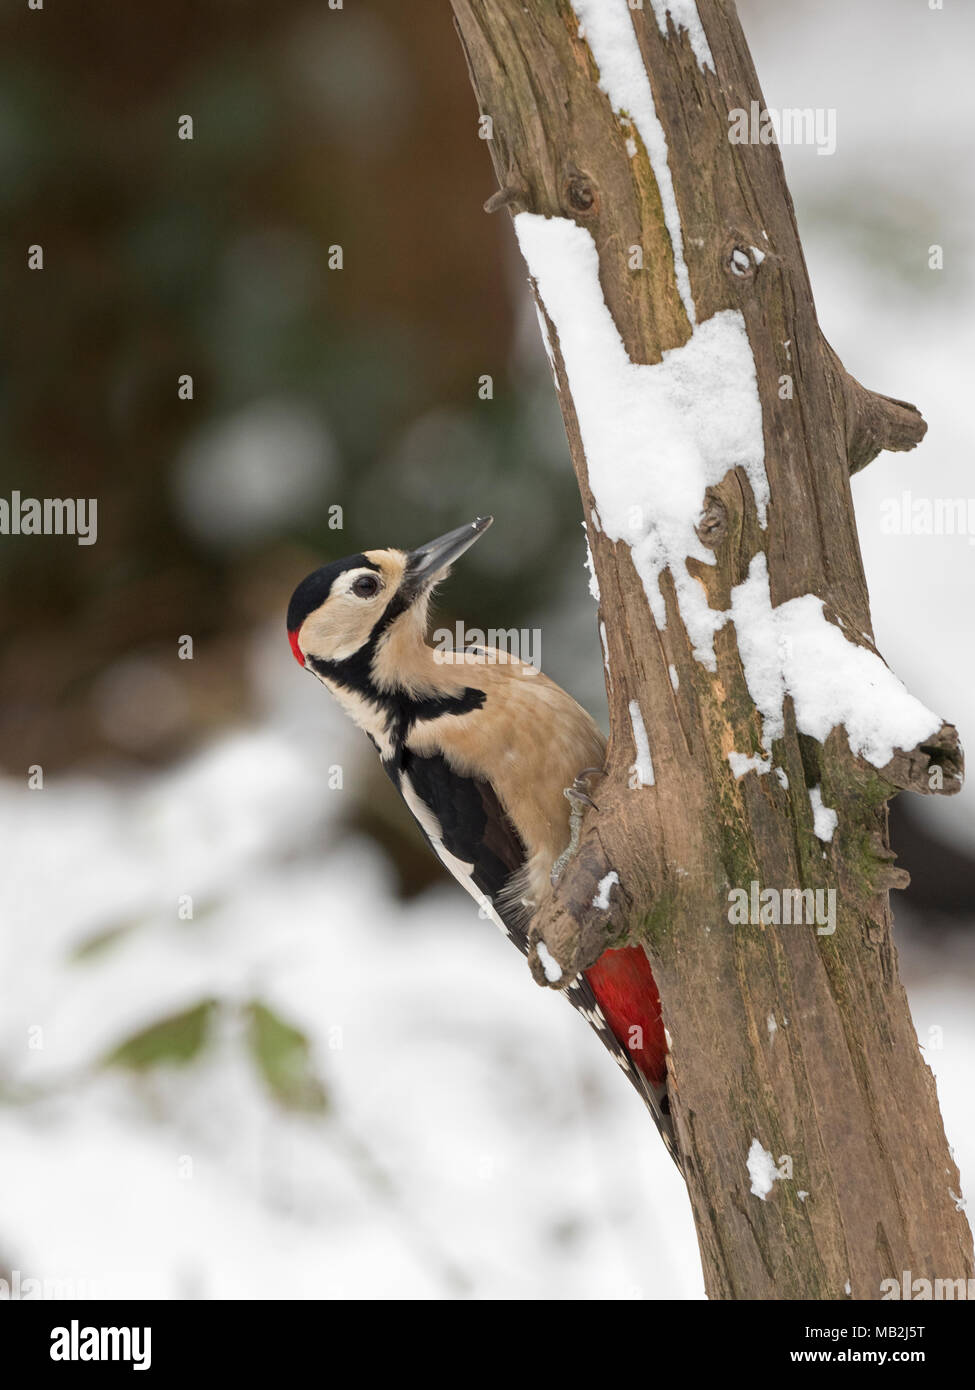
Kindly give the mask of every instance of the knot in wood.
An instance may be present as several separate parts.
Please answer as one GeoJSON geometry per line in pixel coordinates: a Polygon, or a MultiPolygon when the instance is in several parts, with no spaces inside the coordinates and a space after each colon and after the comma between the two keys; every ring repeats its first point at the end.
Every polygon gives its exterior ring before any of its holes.
{"type": "Polygon", "coordinates": [[[726,535],[728,528],[727,510],[723,502],[716,496],[708,495],[705,499],[705,507],[696,526],[696,533],[700,541],[710,548],[716,548],[726,535]]]}
{"type": "Polygon", "coordinates": [[[755,248],[736,238],[728,246],[726,251],[724,268],[727,275],[735,280],[750,280],[754,279],[760,260],[764,258],[763,254],[755,248]]]}
{"type": "Polygon", "coordinates": [[[596,190],[591,180],[586,175],[577,173],[570,176],[566,190],[566,195],[569,206],[575,213],[591,213],[595,210],[597,199],[596,190]]]}

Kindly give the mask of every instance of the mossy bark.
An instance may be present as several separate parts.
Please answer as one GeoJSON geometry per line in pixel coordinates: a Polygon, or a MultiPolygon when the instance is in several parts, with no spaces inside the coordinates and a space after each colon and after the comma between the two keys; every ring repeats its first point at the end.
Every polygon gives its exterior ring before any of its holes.
{"type": "MultiPolygon", "coordinates": [[[[842,728],[821,744],[798,733],[789,701],[773,760],[788,776],[731,775],[727,753],[759,749],[762,725],[747,688],[731,623],[716,633],[717,672],[695,661],[666,575],[667,625],[655,626],[627,547],[590,528],[609,648],[611,733],[607,770],[577,856],[561,879],[554,907],[536,927],[566,969],[584,968],[623,933],[644,943],[657,976],[671,1040],[671,1097],[710,1297],[876,1299],[886,1278],[972,1276],[972,1245],[930,1072],[922,1059],[897,969],[887,894],[904,882],[888,847],[886,801],[899,787],[950,792],[960,785],[962,754],[949,724],[923,748],[903,750],[880,772],[853,756],[842,728]],[[837,890],[837,930],[730,925],[729,888],[764,886],[837,890]],[[638,700],[650,733],[656,785],[630,791],[630,700],[638,700]],[[752,1192],[746,1159],[756,1138],[784,1173],[762,1200],[752,1192]],[[815,838],[808,789],[818,784],[840,820],[831,843],[815,838]],[[612,867],[621,879],[611,896],[612,924],[591,906],[595,885],[612,867]]],[[[870,617],[848,476],[885,448],[911,448],[925,432],[915,407],[867,391],[846,374],[818,326],[788,189],[776,146],[731,144],[728,111],[763,99],[733,3],[697,0],[716,71],[699,68],[685,31],[660,32],[649,3],[630,14],[664,129],[698,321],[726,308],[743,314],[760,384],[771,508],[762,530],[744,471],[733,466],[702,501],[701,535],[717,563],[695,569],[713,609],[726,610],[755,553],[766,552],[773,605],[812,592],[851,639],[871,645],[870,617]]],[[[491,152],[501,187],[488,206],[571,218],[589,230],[599,253],[602,292],[633,362],[652,363],[690,336],[657,184],[643,144],[631,158],[622,125],[598,85],[599,72],[568,0],[451,0],[480,109],[492,118],[491,152]],[[644,270],[629,269],[628,247],[642,247],[644,270]]],[[[585,457],[554,324],[548,323],[565,424],[587,518],[593,507],[585,457]]]]}

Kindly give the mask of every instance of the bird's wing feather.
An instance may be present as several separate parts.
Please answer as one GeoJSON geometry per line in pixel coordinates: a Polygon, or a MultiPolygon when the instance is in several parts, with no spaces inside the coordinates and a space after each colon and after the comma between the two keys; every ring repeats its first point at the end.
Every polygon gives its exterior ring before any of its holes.
{"type": "MultiPolygon", "coordinates": [[[[430,844],[445,866],[524,956],[529,953],[529,909],[519,912],[506,888],[525,862],[525,848],[511,819],[507,816],[491,783],[456,772],[443,755],[423,756],[404,748],[395,766],[386,767],[430,844]]],[[[614,1034],[584,973],[565,985],[562,993],[587,1021],[640,1094],[678,1166],[671,1123],[666,1110],[666,1087],[655,1087],[635,1065],[626,1047],[614,1034]]]]}
{"type": "Polygon", "coordinates": [[[510,880],[524,864],[525,849],[516,828],[504,810],[490,782],[462,775],[453,769],[443,755],[420,756],[405,748],[393,778],[424,834],[442,862],[524,954],[528,949],[526,913],[521,920],[515,912],[505,912],[503,920],[496,904],[510,880]]]}

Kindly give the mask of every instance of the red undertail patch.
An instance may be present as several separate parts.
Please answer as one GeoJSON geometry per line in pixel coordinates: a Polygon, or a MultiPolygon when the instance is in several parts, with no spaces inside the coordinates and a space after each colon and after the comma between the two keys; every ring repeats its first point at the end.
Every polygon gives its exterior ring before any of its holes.
{"type": "Polygon", "coordinates": [[[627,1049],[634,1063],[655,1086],[665,1082],[667,1046],[657,987],[645,953],[639,945],[605,952],[585,974],[612,1032],[627,1049]]]}

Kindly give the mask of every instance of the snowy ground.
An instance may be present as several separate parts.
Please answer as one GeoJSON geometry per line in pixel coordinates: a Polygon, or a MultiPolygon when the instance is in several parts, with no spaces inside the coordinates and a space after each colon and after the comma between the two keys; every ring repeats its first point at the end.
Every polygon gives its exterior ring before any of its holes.
{"type": "Polygon", "coordinates": [[[244,731],[164,778],[121,788],[82,780],[30,792],[6,783],[0,793],[0,832],[14,870],[3,886],[6,932],[0,966],[0,1088],[0,1257],[23,1276],[88,1283],[101,1295],[333,1297],[435,1296],[674,1297],[701,1293],[693,1230],[683,1187],[625,1080],[563,1001],[534,986],[520,958],[450,883],[410,907],[394,904],[382,855],[362,841],[330,850],[329,821],[341,792],[323,792],[327,767],[342,762],[350,778],[362,749],[313,682],[300,676],[276,633],[257,664],[280,679],[277,708],[260,731],[244,731]],[[241,1010],[256,996],[313,1040],[313,1064],[332,1102],[324,1116],[289,1113],[271,1099],[247,1052],[241,1010]],[[210,998],[220,1001],[212,1043],[195,1063],[136,1077],[97,1068],[103,1054],[140,1029],[210,998]],[[71,959],[78,946],[120,926],[99,950],[71,959]],[[194,921],[178,920],[177,899],[194,897],[194,921]],[[321,757],[305,760],[310,730],[321,757]]]}

